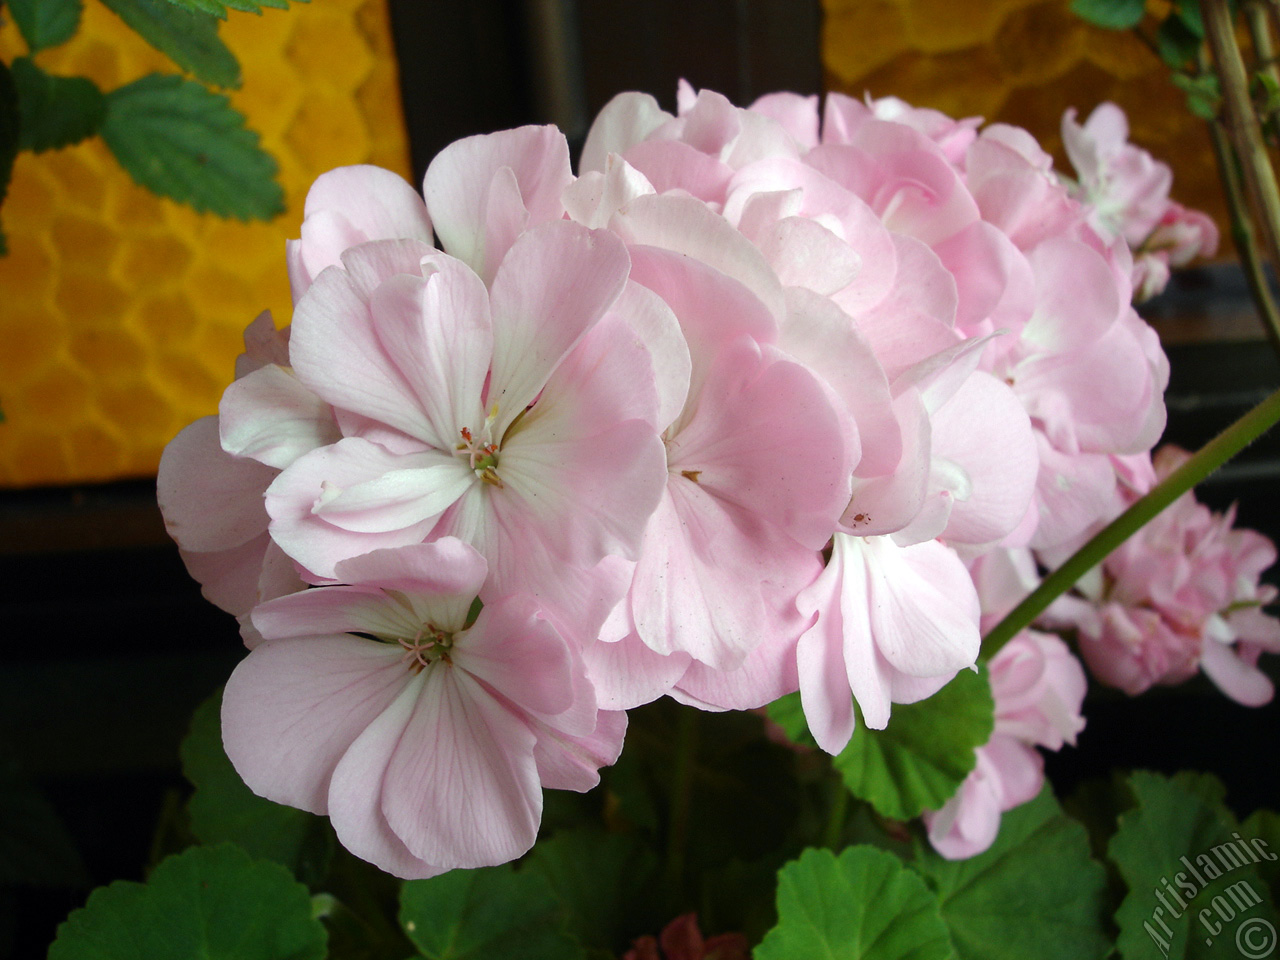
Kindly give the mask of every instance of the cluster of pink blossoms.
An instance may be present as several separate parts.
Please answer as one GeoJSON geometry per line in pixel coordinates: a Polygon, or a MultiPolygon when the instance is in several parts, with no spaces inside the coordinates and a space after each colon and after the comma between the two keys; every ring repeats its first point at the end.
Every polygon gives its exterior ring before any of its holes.
{"type": "Polygon", "coordinates": [[[628,709],[664,695],[706,710],[753,709],[798,689],[817,743],[837,753],[853,734],[855,700],[868,727],[884,728],[893,705],[926,698],[978,658],[982,604],[970,569],[993,551],[1059,548],[1119,509],[1163,427],[1167,364],[1155,335],[1130,307],[1133,260],[1125,240],[1102,233],[1025,130],[951,119],[890,100],[869,103],[773,94],[742,110],[716,93],[681,87],[675,117],[643,93],[617,96],[594,121],[575,177],[564,137],[552,127],[527,127],[458,141],[434,158],[420,196],[398,176],[367,166],[326,173],[309,191],[300,238],[286,250],[295,306],[290,329],[256,319],[218,415],[191,424],[166,450],[157,486],[168,526],[209,599],[239,618],[250,653],[231,676],[223,700],[224,745],[238,772],[258,795],[330,816],[341,842],[357,854],[404,878],[510,861],[533,845],[545,787],[586,791],[621,751],[628,709]]]}

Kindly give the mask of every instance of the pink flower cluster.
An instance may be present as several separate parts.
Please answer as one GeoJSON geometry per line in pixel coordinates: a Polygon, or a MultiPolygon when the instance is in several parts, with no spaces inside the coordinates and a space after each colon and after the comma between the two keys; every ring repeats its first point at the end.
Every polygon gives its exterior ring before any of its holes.
{"type": "Polygon", "coordinates": [[[1111,102],[1097,106],[1083,125],[1077,123],[1075,109],[1068,110],[1061,121],[1064,147],[1079,179],[1072,192],[1090,208],[1090,222],[1103,236],[1123,238],[1133,253],[1132,283],[1136,300],[1143,301],[1163,291],[1170,278],[1170,268],[1185,266],[1197,257],[1211,257],[1216,253],[1220,235],[1214,221],[1203,212],[1186,208],[1169,198],[1173,175],[1169,167],[1129,141],[1128,122],[1122,110],[1111,102]]]}
{"type": "MultiPolygon", "coordinates": [[[[1202,670],[1225,694],[1248,707],[1268,703],[1274,695],[1273,683],[1256,665],[1261,652],[1280,653],[1280,622],[1262,609],[1277,598],[1276,588],[1259,582],[1259,576],[1277,560],[1276,547],[1267,537],[1249,529],[1234,529],[1234,507],[1224,515],[1214,514],[1188,492],[1110,555],[1097,573],[1077,585],[1082,596],[1064,596],[1052,608],[1056,619],[1078,630],[1080,651],[1095,677],[1134,696],[1157,684],[1179,684],[1202,670]]],[[[1188,453],[1166,445],[1154,458],[1155,476],[1161,480],[1188,459],[1188,453]]]]}
{"type": "Polygon", "coordinates": [[[976,750],[976,765],[956,794],[940,810],[923,815],[931,845],[947,859],[964,859],[985,851],[996,838],[1002,813],[1034,798],[1043,786],[1043,759],[1036,747],[1058,750],[1065,744],[1072,744],[1085,723],[1081,710],[1087,686],[1084,670],[1059,637],[1027,629],[1010,640],[989,663],[989,681],[996,707],[994,732],[986,744],[976,750]]]}
{"type": "Polygon", "coordinates": [[[753,709],[797,688],[817,743],[836,753],[853,734],[855,700],[868,726],[884,728],[893,705],[926,698],[978,657],[980,600],[967,565],[994,548],[1051,548],[1078,536],[1123,501],[1127,458],[1147,452],[1161,432],[1167,365],[1155,335],[1130,307],[1131,258],[1125,242],[1099,232],[1026,131],[951,119],[889,100],[872,103],[774,94],[743,110],[714,92],[681,86],[676,116],[645,94],[620,94],[594,121],[575,177],[564,137],[552,127],[528,127],[457,141],[434,158],[419,194],[395,175],[368,166],[334,170],[315,182],[287,259],[295,304],[287,332],[259,317],[217,415],[188,426],[166,450],[157,486],[168,526],[209,599],[238,617],[250,652],[226,685],[224,742],[235,767],[257,794],[330,816],[344,845],[387,870],[409,878],[512,860],[534,842],[545,787],[588,790],[621,750],[627,709],[665,695],[706,710],[753,709]]]}

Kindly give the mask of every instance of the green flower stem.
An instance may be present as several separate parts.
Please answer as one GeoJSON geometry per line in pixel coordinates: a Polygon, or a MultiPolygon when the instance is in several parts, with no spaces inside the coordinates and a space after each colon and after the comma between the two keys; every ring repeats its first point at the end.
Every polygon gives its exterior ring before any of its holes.
{"type": "Polygon", "coordinates": [[[1013,636],[1030,625],[1057,597],[1063,594],[1122,543],[1169,505],[1196,485],[1280,420],[1280,391],[1276,391],[1207,444],[1180,467],[1095,536],[1048,577],[1010,613],[988,633],[983,642],[981,658],[989,659],[1013,636]]]}
{"type": "Polygon", "coordinates": [[[842,840],[849,807],[850,791],[838,773],[833,773],[831,780],[832,802],[823,838],[823,846],[838,853],[842,848],[842,840]]]}

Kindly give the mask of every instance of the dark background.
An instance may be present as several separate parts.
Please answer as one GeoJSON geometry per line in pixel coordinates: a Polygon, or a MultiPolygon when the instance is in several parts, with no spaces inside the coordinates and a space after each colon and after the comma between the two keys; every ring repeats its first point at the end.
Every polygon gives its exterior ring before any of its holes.
{"type": "MultiPolygon", "coordinates": [[[[184,787],[176,756],[193,708],[224,681],[243,652],[234,621],[204,601],[166,536],[154,500],[154,482],[148,479],[97,486],[0,492],[0,771],[38,791],[66,827],[86,870],[77,883],[34,883],[0,874],[0,955],[42,956],[58,922],[96,886],[121,878],[142,879],[162,805],[180,800],[184,787]]],[[[820,92],[819,4],[814,0],[729,0],[610,2],[391,0],[416,180],[437,150],[459,137],[534,122],[558,122],[578,148],[590,117],[618,91],[645,90],[673,110],[677,79],[718,90],[742,105],[773,89],[820,92]]],[[[1048,770],[1061,796],[1116,767],[1209,770],[1221,775],[1238,814],[1280,803],[1274,753],[1280,708],[1243,709],[1199,679],[1176,689],[1156,691],[1136,701],[1095,688],[1078,748],[1049,758],[1048,770]]],[[[1280,364],[1265,343],[1196,341],[1170,345],[1169,439],[1194,449],[1280,384],[1280,364]]],[[[1227,266],[1189,272],[1145,312],[1161,330],[1193,328],[1208,336],[1250,307],[1237,269],[1227,266]]],[[[1280,537],[1276,498],[1280,444],[1266,438],[1201,488],[1201,498],[1218,510],[1240,501],[1240,523],[1280,537]]],[[[15,810],[0,806],[0,832],[15,810]]]]}

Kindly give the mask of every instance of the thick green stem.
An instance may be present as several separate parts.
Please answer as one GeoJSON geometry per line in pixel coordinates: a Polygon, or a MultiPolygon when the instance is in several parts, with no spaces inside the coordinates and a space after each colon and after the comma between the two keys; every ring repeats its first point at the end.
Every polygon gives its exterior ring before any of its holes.
{"type": "Polygon", "coordinates": [[[841,842],[848,813],[850,793],[842,778],[835,774],[832,779],[832,792],[831,805],[823,839],[823,846],[838,853],[841,848],[841,842]]]}
{"type": "Polygon", "coordinates": [[[1087,543],[1048,577],[1010,613],[988,633],[983,642],[982,658],[990,658],[1013,636],[1030,625],[1056,598],[1066,592],[1084,575],[1162,510],[1196,485],[1280,420],[1280,391],[1277,391],[1217,436],[1087,543]]]}

